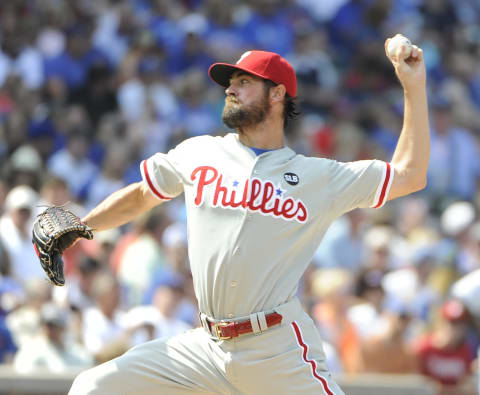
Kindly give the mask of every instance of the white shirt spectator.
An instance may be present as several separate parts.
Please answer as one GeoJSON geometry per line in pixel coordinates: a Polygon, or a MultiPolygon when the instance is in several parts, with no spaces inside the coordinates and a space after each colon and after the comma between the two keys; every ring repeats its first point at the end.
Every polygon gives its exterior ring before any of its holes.
{"type": "Polygon", "coordinates": [[[145,112],[148,107],[147,103],[149,100],[152,104],[156,114],[169,121],[174,121],[178,116],[178,104],[174,95],[170,89],[166,85],[159,83],[155,83],[147,88],[140,79],[130,79],[122,84],[119,88],[117,94],[117,99],[123,116],[129,121],[136,121],[142,118],[145,114],[145,112]]]}
{"type": "Polygon", "coordinates": [[[101,173],[94,181],[89,189],[87,200],[85,204],[88,209],[92,209],[107,197],[114,192],[124,187],[125,185],[123,181],[109,178],[106,177],[101,173]]]}
{"type": "Polygon", "coordinates": [[[384,316],[376,310],[374,306],[368,303],[363,303],[361,304],[355,305],[349,308],[347,312],[347,316],[354,326],[361,339],[364,339],[382,333],[386,330],[388,323],[384,316]]]}
{"type": "Polygon", "coordinates": [[[67,183],[71,192],[74,196],[78,196],[85,187],[88,184],[93,181],[97,173],[97,168],[89,159],[85,158],[79,160],[73,157],[73,155],[66,149],[62,149],[53,155],[48,162],[47,166],[50,172],[55,175],[64,179],[67,183]]]}
{"type": "Polygon", "coordinates": [[[16,59],[12,59],[4,53],[0,53],[0,85],[3,85],[10,74],[14,74],[20,76],[24,85],[28,88],[33,89],[39,88],[44,82],[44,77],[43,60],[40,51],[32,47],[25,47],[20,53],[16,59]]]}
{"type": "Polygon", "coordinates": [[[12,269],[14,278],[24,281],[34,278],[44,278],[45,276],[43,269],[42,269],[31,243],[31,235],[25,236],[16,228],[12,220],[8,215],[5,215],[0,218],[0,238],[9,256],[12,265],[12,269]]]}
{"type": "Polygon", "coordinates": [[[122,114],[127,121],[134,121],[140,119],[144,113],[146,102],[146,89],[140,80],[136,79],[132,79],[123,83],[119,88],[117,92],[117,98],[122,114]]]}
{"type": "Polygon", "coordinates": [[[467,274],[454,283],[451,289],[451,295],[455,298],[460,299],[465,305],[468,309],[470,313],[474,316],[475,320],[480,323],[480,269],[477,269],[468,274],[467,274]]]}
{"type": "Polygon", "coordinates": [[[17,353],[14,360],[14,366],[17,371],[23,373],[31,372],[41,368],[57,373],[64,372],[72,368],[77,368],[81,369],[93,366],[93,359],[84,349],[77,344],[66,344],[64,348],[59,348],[42,336],[24,345],[17,353]]]}
{"type": "Polygon", "coordinates": [[[124,313],[119,311],[115,312],[112,319],[107,318],[98,308],[93,307],[85,310],[83,317],[83,342],[87,350],[92,353],[97,353],[104,347],[116,339],[122,336],[125,331],[122,325],[124,313]]]}
{"type": "Polygon", "coordinates": [[[48,58],[52,58],[60,55],[64,51],[66,44],[66,39],[64,34],[59,30],[48,27],[42,30],[41,30],[37,37],[36,44],[37,47],[40,51],[43,57],[48,58]]]}
{"type": "Polygon", "coordinates": [[[311,14],[317,21],[322,22],[327,21],[334,17],[338,11],[348,0],[332,0],[328,1],[308,0],[296,0],[297,4],[302,7],[308,10],[311,14]]]}
{"type": "Polygon", "coordinates": [[[28,344],[38,337],[41,331],[39,310],[29,306],[23,306],[7,315],[6,322],[8,328],[11,332],[15,343],[18,347],[22,347],[24,344],[28,344]]]}
{"type": "Polygon", "coordinates": [[[93,359],[81,345],[71,341],[68,337],[68,329],[67,324],[69,320],[68,310],[65,310],[52,303],[47,303],[42,306],[40,311],[41,329],[40,334],[29,342],[24,343],[21,347],[15,358],[14,365],[17,370],[21,372],[29,372],[41,368],[56,372],[62,372],[72,368],[85,368],[93,365],[93,359]]]}
{"type": "Polygon", "coordinates": [[[40,51],[32,47],[25,47],[22,51],[14,63],[14,72],[22,77],[23,82],[26,87],[32,89],[37,89],[42,86],[45,80],[42,55],[41,55],[40,51]]]}
{"type": "Polygon", "coordinates": [[[473,200],[475,193],[477,182],[480,177],[480,152],[478,146],[471,132],[457,127],[451,127],[447,135],[439,135],[432,127],[431,136],[431,155],[428,173],[428,178],[427,191],[441,195],[449,194],[459,199],[469,200],[473,200]]]}
{"type": "Polygon", "coordinates": [[[6,197],[5,204],[5,213],[0,219],[0,239],[6,250],[9,257],[12,270],[13,277],[19,281],[26,282],[31,279],[40,278],[44,279],[45,275],[40,265],[31,243],[31,231],[33,223],[33,213],[38,203],[38,195],[33,189],[25,185],[21,185],[12,189],[6,197]]]}
{"type": "Polygon", "coordinates": [[[60,305],[65,306],[71,305],[83,310],[88,308],[93,307],[94,303],[92,299],[87,296],[81,289],[79,283],[76,278],[70,277],[64,287],[54,287],[52,290],[52,299],[60,305]]]}
{"type": "MultiPolygon", "coordinates": [[[[190,325],[183,321],[173,317],[165,317],[155,306],[149,305],[133,307],[123,318],[125,327],[130,328],[138,327],[143,324],[147,324],[152,325],[154,329],[153,334],[153,339],[171,337],[179,334],[191,329],[190,325]]],[[[149,340],[147,332],[139,330],[134,334],[132,341],[134,345],[143,343],[149,340]]]]}
{"type": "Polygon", "coordinates": [[[123,37],[118,34],[118,28],[120,24],[120,16],[116,10],[108,10],[100,15],[97,20],[97,25],[93,37],[93,43],[95,47],[101,49],[109,58],[111,62],[117,65],[123,60],[128,51],[128,42],[127,38],[123,37]]]}
{"type": "Polygon", "coordinates": [[[165,255],[157,240],[150,233],[144,233],[126,248],[121,258],[118,273],[118,279],[127,289],[128,298],[127,305],[138,305],[142,300],[144,294],[150,285],[153,277],[156,272],[167,264],[165,255]]]}
{"type": "Polygon", "coordinates": [[[353,235],[351,231],[351,226],[346,216],[335,221],[327,231],[322,242],[314,256],[314,261],[317,266],[324,267],[336,267],[355,271],[359,270],[364,258],[365,251],[364,243],[361,237],[353,235]]]}

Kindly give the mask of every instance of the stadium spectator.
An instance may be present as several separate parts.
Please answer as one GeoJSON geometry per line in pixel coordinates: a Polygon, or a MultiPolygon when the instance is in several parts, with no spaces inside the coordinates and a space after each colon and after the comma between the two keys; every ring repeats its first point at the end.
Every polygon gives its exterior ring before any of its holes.
{"type": "Polygon", "coordinates": [[[444,200],[473,200],[477,189],[477,183],[480,176],[480,152],[476,141],[470,132],[455,125],[452,110],[453,104],[446,98],[440,97],[432,101],[432,130],[431,137],[432,141],[431,156],[428,178],[427,192],[432,194],[433,199],[440,200],[438,204],[445,206],[444,200]]]}
{"type": "Polygon", "coordinates": [[[30,279],[24,286],[24,297],[23,304],[8,313],[6,320],[7,325],[13,336],[15,344],[20,347],[29,342],[34,338],[38,336],[41,331],[41,325],[40,312],[44,304],[51,302],[51,290],[52,286],[43,279],[30,279]]]}
{"type": "Polygon", "coordinates": [[[73,368],[80,369],[84,369],[93,365],[93,359],[82,346],[73,342],[68,338],[67,325],[68,316],[66,312],[52,303],[42,306],[40,317],[42,332],[39,336],[22,345],[15,356],[14,365],[16,370],[21,373],[27,373],[42,369],[57,373],[65,372],[73,368]]]}
{"type": "Polygon", "coordinates": [[[79,131],[69,136],[66,147],[52,155],[48,162],[48,168],[51,173],[61,178],[67,182],[71,194],[77,199],[81,201],[87,196],[88,190],[95,178],[98,170],[94,163],[87,157],[89,142],[87,137],[83,132],[79,131]]]}
{"type": "Polygon", "coordinates": [[[99,262],[84,255],[76,267],[76,275],[70,277],[68,281],[64,287],[55,287],[53,290],[53,298],[60,306],[64,306],[66,308],[71,308],[77,311],[84,311],[88,308],[93,307],[95,303],[92,287],[96,276],[102,268],[99,262]]]}
{"type": "Polygon", "coordinates": [[[183,285],[185,281],[180,275],[168,270],[164,270],[161,274],[156,276],[156,280],[152,288],[151,304],[138,306],[134,307],[127,312],[125,316],[125,321],[128,328],[132,328],[139,327],[143,325],[147,327],[142,331],[138,330],[133,339],[133,344],[138,344],[153,339],[172,336],[183,332],[192,328],[188,323],[178,318],[179,314],[179,308],[183,300],[183,285]]]}
{"type": "Polygon", "coordinates": [[[324,267],[329,267],[342,268],[356,272],[360,270],[366,253],[362,230],[362,224],[365,225],[365,215],[362,210],[357,209],[347,214],[338,220],[334,222],[327,232],[319,248],[316,252],[314,258],[315,264],[324,267]]]}
{"type": "Polygon", "coordinates": [[[410,321],[410,317],[404,312],[398,311],[394,313],[390,311],[386,316],[386,325],[381,332],[368,337],[362,341],[361,348],[362,372],[373,372],[389,374],[405,374],[417,372],[416,358],[407,338],[408,328],[410,321]]]}
{"type": "Polygon", "coordinates": [[[40,278],[44,277],[43,269],[39,265],[38,258],[33,249],[31,243],[31,232],[33,221],[32,217],[35,212],[38,201],[38,194],[32,189],[25,185],[21,185],[12,189],[8,194],[5,201],[5,208],[6,212],[0,217],[0,239],[4,246],[8,254],[13,278],[20,282],[24,282],[30,279],[40,278]]]}
{"type": "Polygon", "coordinates": [[[134,336],[136,332],[146,327],[150,330],[148,325],[141,323],[137,326],[127,327],[125,319],[125,314],[121,306],[121,292],[120,287],[115,277],[107,271],[97,273],[92,283],[92,293],[95,303],[92,307],[85,309],[82,319],[83,325],[83,342],[86,348],[94,357],[97,363],[104,362],[122,354],[133,345],[134,336]]]}
{"type": "Polygon", "coordinates": [[[89,187],[85,205],[87,209],[91,209],[103,200],[109,195],[115,191],[125,186],[123,178],[129,158],[129,150],[126,144],[118,143],[109,146],[100,172],[95,178],[89,187]]]}
{"type": "MultiPolygon", "coordinates": [[[[5,313],[0,306],[0,364],[11,364],[15,355],[17,351],[17,347],[13,340],[13,337],[11,333],[6,324],[5,317],[5,313]]],[[[1,296],[1,290],[0,292],[0,298],[1,296]]]]}
{"type": "Polygon", "coordinates": [[[354,303],[351,293],[354,286],[354,278],[348,270],[339,268],[331,268],[327,269],[318,269],[313,273],[310,285],[312,296],[316,301],[312,309],[312,315],[324,340],[333,347],[336,353],[330,355],[334,362],[330,363],[342,371],[349,373],[357,373],[361,371],[363,367],[361,359],[360,348],[360,337],[357,329],[348,316],[347,313],[354,303]],[[338,363],[335,362],[338,357],[338,363]]]}
{"type": "Polygon", "coordinates": [[[416,352],[418,356],[420,372],[434,379],[443,385],[450,388],[457,387],[459,392],[462,381],[466,380],[471,372],[475,351],[467,341],[467,336],[470,319],[469,314],[464,305],[459,300],[448,300],[441,306],[441,316],[437,325],[433,331],[420,338],[416,345],[416,352]]]}
{"type": "Polygon", "coordinates": [[[137,228],[133,230],[135,236],[125,248],[118,259],[117,275],[120,283],[126,290],[127,304],[130,306],[141,303],[144,293],[149,289],[150,285],[154,279],[154,274],[160,269],[168,264],[166,260],[165,252],[161,243],[163,232],[169,223],[169,219],[162,210],[146,215],[136,221],[137,228]]]}

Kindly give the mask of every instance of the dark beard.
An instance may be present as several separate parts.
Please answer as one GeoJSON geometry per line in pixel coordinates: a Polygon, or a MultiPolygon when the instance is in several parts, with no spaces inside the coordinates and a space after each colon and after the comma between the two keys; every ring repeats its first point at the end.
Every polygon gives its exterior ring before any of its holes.
{"type": "Polygon", "coordinates": [[[235,106],[226,102],[222,114],[222,120],[225,125],[231,129],[237,129],[240,131],[241,128],[248,127],[258,124],[264,121],[270,110],[271,106],[268,100],[267,94],[263,99],[249,105],[239,105],[235,106]]]}

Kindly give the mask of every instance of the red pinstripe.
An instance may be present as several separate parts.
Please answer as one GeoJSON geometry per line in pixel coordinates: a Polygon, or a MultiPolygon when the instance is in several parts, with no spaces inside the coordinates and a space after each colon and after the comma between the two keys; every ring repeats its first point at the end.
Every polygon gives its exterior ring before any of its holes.
{"type": "Polygon", "coordinates": [[[171,198],[166,197],[161,194],[154,186],[151,180],[150,176],[148,172],[147,164],[145,159],[143,162],[143,168],[146,180],[150,188],[155,195],[161,199],[166,200],[171,200],[171,198]]]}
{"type": "Polygon", "coordinates": [[[379,198],[379,200],[376,206],[372,207],[374,208],[377,208],[381,206],[386,196],[386,190],[390,180],[391,172],[391,167],[389,163],[387,161],[386,165],[387,167],[385,179],[382,187],[381,194],[379,198]]]}
{"type": "Polygon", "coordinates": [[[329,395],[335,395],[329,388],[326,380],[322,377],[316,372],[317,368],[315,360],[307,359],[308,347],[303,341],[299,326],[296,322],[292,322],[292,326],[296,336],[298,344],[303,348],[303,352],[302,356],[305,363],[310,364],[312,369],[312,373],[315,378],[320,381],[326,394],[329,395]]]}

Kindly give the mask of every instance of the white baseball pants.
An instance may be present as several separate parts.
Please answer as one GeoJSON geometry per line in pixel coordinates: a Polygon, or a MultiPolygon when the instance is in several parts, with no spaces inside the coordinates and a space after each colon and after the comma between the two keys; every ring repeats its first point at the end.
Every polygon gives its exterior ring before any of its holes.
{"type": "Polygon", "coordinates": [[[298,300],[294,300],[274,309],[283,316],[282,324],[272,327],[260,334],[249,334],[227,340],[217,340],[202,328],[198,328],[166,340],[158,339],[135,347],[119,357],[81,373],[75,380],[68,395],[111,395],[204,394],[253,395],[276,394],[295,395],[310,394],[339,395],[344,393],[333,380],[327,369],[320,336],[313,322],[303,310],[298,300]]]}

